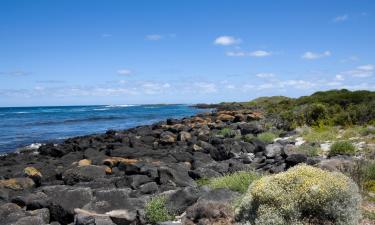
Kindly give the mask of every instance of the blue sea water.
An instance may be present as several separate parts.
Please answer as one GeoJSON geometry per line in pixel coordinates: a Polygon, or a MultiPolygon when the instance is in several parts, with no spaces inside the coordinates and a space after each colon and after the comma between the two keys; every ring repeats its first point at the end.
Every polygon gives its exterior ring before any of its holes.
{"type": "Polygon", "coordinates": [[[71,137],[97,133],[102,133],[110,129],[125,129],[141,125],[151,124],[169,118],[180,118],[193,115],[204,110],[191,107],[188,105],[99,105],[95,106],[73,106],[39,107],[18,107],[0,108],[0,152],[7,152],[26,147],[35,146],[35,143],[44,143],[50,141],[57,141],[71,137]]]}

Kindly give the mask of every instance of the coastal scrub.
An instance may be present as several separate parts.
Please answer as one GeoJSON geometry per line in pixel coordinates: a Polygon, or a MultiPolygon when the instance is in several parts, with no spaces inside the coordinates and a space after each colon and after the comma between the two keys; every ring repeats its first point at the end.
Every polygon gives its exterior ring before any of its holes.
{"type": "Polygon", "coordinates": [[[263,225],[277,224],[281,225],[294,224],[320,224],[357,225],[361,216],[360,211],[361,199],[358,187],[352,180],[341,173],[324,171],[318,168],[305,165],[300,165],[278,174],[264,177],[254,182],[245,195],[237,210],[237,219],[243,222],[250,222],[250,224],[263,225]]]}

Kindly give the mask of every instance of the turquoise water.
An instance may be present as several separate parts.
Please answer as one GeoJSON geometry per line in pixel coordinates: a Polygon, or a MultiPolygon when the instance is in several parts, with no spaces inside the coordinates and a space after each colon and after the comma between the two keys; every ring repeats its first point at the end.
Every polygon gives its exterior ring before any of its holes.
{"type": "Polygon", "coordinates": [[[56,141],[65,139],[71,137],[104,132],[109,129],[124,129],[142,125],[151,124],[169,118],[180,118],[190,116],[203,111],[186,105],[99,105],[97,106],[73,106],[51,107],[18,107],[0,108],[0,152],[7,152],[26,147],[33,147],[37,143],[44,143],[48,141],[56,141]]]}

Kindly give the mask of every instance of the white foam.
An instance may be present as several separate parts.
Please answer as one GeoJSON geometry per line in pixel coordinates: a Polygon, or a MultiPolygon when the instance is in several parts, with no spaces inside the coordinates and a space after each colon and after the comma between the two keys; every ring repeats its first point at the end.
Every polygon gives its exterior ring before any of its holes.
{"type": "Polygon", "coordinates": [[[105,111],[110,109],[107,108],[100,108],[96,109],[92,109],[95,111],[105,111]]]}
{"type": "Polygon", "coordinates": [[[137,105],[125,104],[121,104],[123,105],[108,105],[104,107],[109,108],[113,108],[128,107],[132,107],[137,105]]]}
{"type": "Polygon", "coordinates": [[[41,143],[33,143],[29,145],[24,148],[30,150],[36,149],[34,150],[38,149],[44,144],[41,143]]]}

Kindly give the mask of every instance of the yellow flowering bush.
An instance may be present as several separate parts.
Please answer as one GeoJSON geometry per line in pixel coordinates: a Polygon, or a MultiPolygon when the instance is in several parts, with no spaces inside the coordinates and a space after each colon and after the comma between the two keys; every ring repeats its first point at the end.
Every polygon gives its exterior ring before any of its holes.
{"type": "Polygon", "coordinates": [[[285,172],[270,176],[267,176],[253,182],[236,211],[237,220],[255,225],[285,225],[294,224],[294,225],[331,223],[339,225],[357,225],[360,218],[360,209],[361,199],[357,185],[352,180],[341,173],[325,171],[311,166],[304,165],[300,165],[292,168],[285,172]]]}

